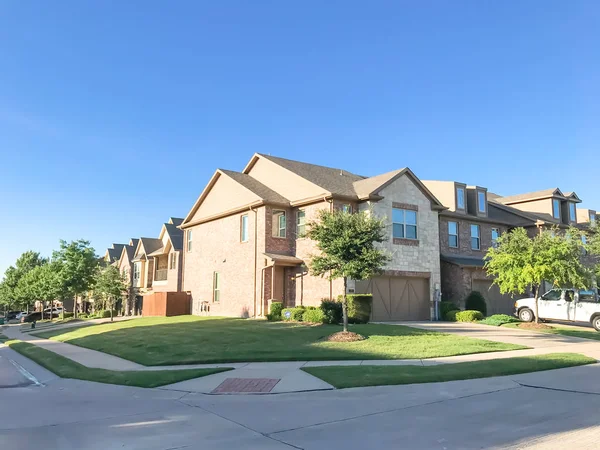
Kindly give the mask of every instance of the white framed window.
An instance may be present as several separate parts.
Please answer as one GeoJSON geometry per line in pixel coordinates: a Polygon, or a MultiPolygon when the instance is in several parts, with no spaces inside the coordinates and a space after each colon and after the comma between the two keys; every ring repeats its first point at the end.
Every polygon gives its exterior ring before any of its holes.
{"type": "Polygon", "coordinates": [[[241,216],[240,223],[240,236],[241,242],[246,242],[249,240],[248,225],[248,221],[249,219],[247,214],[241,216]]]}
{"type": "Polygon", "coordinates": [[[192,251],[192,239],[193,239],[192,235],[192,231],[191,229],[187,231],[187,251],[190,252],[192,251]]]}
{"type": "Polygon", "coordinates": [[[393,238],[413,239],[416,240],[418,236],[417,231],[417,213],[416,211],[397,208],[392,208],[393,238]]]}
{"type": "Polygon", "coordinates": [[[576,207],[575,203],[571,202],[569,204],[569,217],[571,222],[575,222],[577,221],[576,214],[576,207]]]}
{"type": "Polygon", "coordinates": [[[304,236],[306,229],[306,214],[304,210],[298,210],[296,216],[296,229],[297,237],[304,237],[304,236]]]}
{"type": "Polygon", "coordinates": [[[553,217],[556,219],[560,219],[561,217],[561,203],[559,199],[553,199],[553,217]]]}
{"type": "Polygon", "coordinates": [[[481,213],[486,213],[486,193],[482,191],[478,191],[477,193],[478,197],[478,211],[481,213]]]}
{"type": "Polygon", "coordinates": [[[480,239],[480,226],[475,224],[471,224],[470,226],[471,234],[471,248],[474,250],[480,250],[481,246],[480,239]]]}
{"type": "Polygon", "coordinates": [[[138,262],[134,263],[133,278],[134,280],[138,280],[140,279],[141,271],[140,263],[136,263],[138,262]]]}
{"type": "Polygon", "coordinates": [[[495,248],[497,245],[497,241],[499,237],[499,229],[497,228],[492,228],[491,233],[492,246],[495,248]]]}
{"type": "Polygon", "coordinates": [[[272,216],[272,233],[273,237],[286,238],[286,212],[282,210],[274,210],[272,216]]]}
{"type": "Polygon", "coordinates": [[[220,273],[218,272],[214,272],[213,275],[213,302],[219,302],[220,300],[220,273]]]}
{"type": "Polygon", "coordinates": [[[459,243],[458,230],[458,223],[453,221],[449,221],[448,224],[448,243],[449,247],[456,248],[458,248],[459,243]]]}
{"type": "Polygon", "coordinates": [[[177,253],[175,252],[171,252],[169,255],[169,269],[174,270],[172,269],[176,269],[177,265],[177,253]]]}
{"type": "Polygon", "coordinates": [[[345,213],[352,213],[352,205],[350,204],[343,204],[342,207],[342,211],[345,213]]]}
{"type": "Polygon", "coordinates": [[[596,214],[594,213],[590,213],[590,222],[595,223],[596,219],[596,214]]]}
{"type": "Polygon", "coordinates": [[[465,189],[461,187],[457,187],[457,208],[460,209],[465,209],[465,189]]]}

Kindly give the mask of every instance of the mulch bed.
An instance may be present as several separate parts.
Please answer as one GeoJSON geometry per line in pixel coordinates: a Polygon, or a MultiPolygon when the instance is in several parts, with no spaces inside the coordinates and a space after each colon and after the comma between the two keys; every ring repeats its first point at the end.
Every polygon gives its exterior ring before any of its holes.
{"type": "Polygon", "coordinates": [[[522,323],[518,324],[519,328],[535,330],[540,330],[538,329],[546,330],[551,329],[553,328],[549,326],[542,323],[537,323],[531,322],[529,323],[522,323]]]}
{"type": "Polygon", "coordinates": [[[351,332],[345,332],[341,331],[343,332],[338,332],[331,335],[324,339],[327,341],[334,342],[350,342],[361,341],[367,338],[357,333],[351,332]]]}

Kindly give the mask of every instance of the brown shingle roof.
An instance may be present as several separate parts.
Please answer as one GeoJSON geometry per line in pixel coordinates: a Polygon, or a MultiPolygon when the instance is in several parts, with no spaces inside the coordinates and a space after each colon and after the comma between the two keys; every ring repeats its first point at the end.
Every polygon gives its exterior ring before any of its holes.
{"type": "Polygon", "coordinates": [[[294,173],[329,192],[340,196],[355,197],[356,193],[354,189],[353,183],[366,178],[341,169],[333,168],[307,163],[272,156],[268,155],[260,154],[261,157],[265,158],[294,173]]]}
{"type": "Polygon", "coordinates": [[[547,198],[555,196],[560,197],[564,197],[563,193],[557,188],[548,189],[532,192],[515,195],[495,198],[497,202],[504,204],[516,203],[530,200],[547,198]]]}
{"type": "Polygon", "coordinates": [[[365,198],[380,188],[380,187],[388,182],[405,169],[400,169],[368,178],[362,179],[354,182],[353,185],[356,195],[360,198],[365,198]]]}
{"type": "Polygon", "coordinates": [[[222,173],[228,176],[258,196],[263,200],[269,202],[281,204],[289,204],[289,200],[252,177],[246,174],[229,170],[219,169],[222,173]]]}

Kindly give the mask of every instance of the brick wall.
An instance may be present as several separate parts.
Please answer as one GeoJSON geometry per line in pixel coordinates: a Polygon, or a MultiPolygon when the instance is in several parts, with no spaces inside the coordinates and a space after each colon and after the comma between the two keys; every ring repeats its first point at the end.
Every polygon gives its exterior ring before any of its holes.
{"type": "Polygon", "coordinates": [[[442,284],[441,282],[442,298],[445,301],[452,301],[460,307],[464,309],[464,301],[467,296],[472,290],[472,286],[473,280],[488,280],[490,279],[482,268],[467,268],[463,267],[443,261],[441,263],[441,274],[442,284]]]}
{"type": "Polygon", "coordinates": [[[442,254],[459,254],[463,256],[476,257],[483,257],[492,245],[492,228],[497,228],[501,234],[507,231],[507,227],[503,225],[499,225],[479,222],[475,217],[472,218],[458,219],[441,216],[439,222],[440,250],[442,254]],[[458,231],[459,237],[458,248],[449,247],[448,221],[458,222],[458,231]],[[470,224],[477,224],[480,228],[480,250],[473,250],[471,247],[471,231],[470,224]]]}
{"type": "Polygon", "coordinates": [[[265,247],[264,251],[282,254],[293,255],[295,251],[296,225],[296,218],[295,209],[275,208],[268,206],[265,209],[265,247]],[[272,227],[273,223],[273,219],[272,215],[274,210],[284,210],[286,213],[286,237],[284,238],[274,237],[272,227]]]}

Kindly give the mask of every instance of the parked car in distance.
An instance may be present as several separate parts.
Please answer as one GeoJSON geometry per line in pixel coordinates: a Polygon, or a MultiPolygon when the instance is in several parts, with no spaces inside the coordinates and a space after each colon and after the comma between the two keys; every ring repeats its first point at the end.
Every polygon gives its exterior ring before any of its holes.
{"type": "Polygon", "coordinates": [[[61,307],[56,307],[54,308],[48,308],[44,309],[44,317],[47,318],[45,317],[49,318],[52,310],[52,317],[56,317],[63,313],[63,308],[61,307]]]}
{"type": "Polygon", "coordinates": [[[14,320],[16,319],[17,315],[21,314],[21,311],[10,311],[8,312],[7,312],[5,317],[6,321],[14,320]]]}
{"type": "Polygon", "coordinates": [[[21,318],[21,322],[23,323],[27,323],[41,320],[41,317],[42,313],[40,312],[33,312],[31,313],[26,315],[21,318]]]}
{"type": "MultiPolygon", "coordinates": [[[[567,321],[591,324],[596,331],[600,331],[600,309],[599,294],[598,290],[586,290],[564,289],[557,288],[549,291],[541,296],[538,300],[538,310],[539,318],[545,320],[554,320],[567,321]]],[[[525,322],[532,322],[535,318],[535,298],[518,299],[515,303],[515,315],[521,320],[525,322]]]]}
{"type": "Polygon", "coordinates": [[[20,312],[20,313],[16,315],[15,319],[19,321],[20,322],[22,318],[26,316],[26,315],[30,313],[27,312],[20,312]]]}

